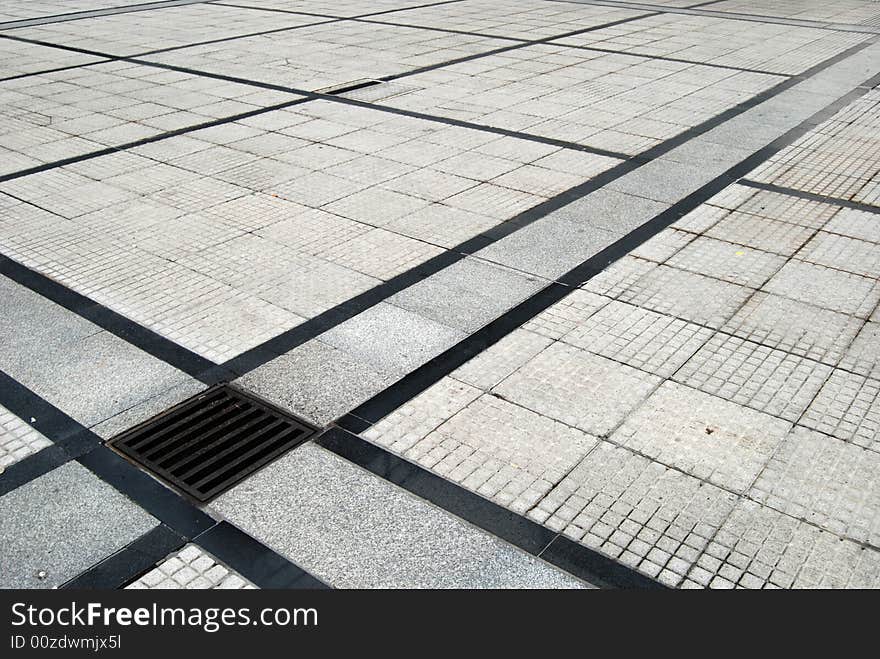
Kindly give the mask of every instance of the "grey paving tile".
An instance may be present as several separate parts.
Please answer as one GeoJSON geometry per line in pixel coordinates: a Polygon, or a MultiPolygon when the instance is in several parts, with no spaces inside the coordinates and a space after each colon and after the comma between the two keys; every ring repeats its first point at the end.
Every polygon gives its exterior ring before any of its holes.
{"type": "Polygon", "coordinates": [[[853,238],[820,231],[807,243],[798,255],[802,260],[876,279],[880,277],[880,249],[877,244],[853,238]]]}
{"type": "Polygon", "coordinates": [[[843,207],[824,227],[825,231],[880,244],[880,224],[876,214],[843,207]]]}
{"type": "Polygon", "coordinates": [[[666,382],[612,434],[610,440],[700,479],[737,492],[745,492],[769,459],[790,428],[792,424],[672,382],[666,382]]]}
{"type": "Polygon", "coordinates": [[[799,418],[832,372],[832,367],[740,338],[719,333],[707,342],[680,370],[674,377],[678,381],[705,392],[793,422],[799,418]]]}
{"type": "Polygon", "coordinates": [[[875,378],[880,377],[880,323],[872,322],[867,322],[862,327],[841,359],[840,368],[851,370],[862,375],[867,375],[875,378]]]}
{"type": "Polygon", "coordinates": [[[665,154],[660,158],[686,164],[699,166],[702,162],[720,163],[730,167],[747,158],[754,152],[748,149],[731,146],[722,146],[703,137],[698,136],[665,154]]]}
{"type": "Polygon", "coordinates": [[[582,288],[590,292],[610,297],[617,297],[632,286],[642,277],[656,268],[656,263],[630,255],[626,255],[608,266],[585,283],[582,288]]]}
{"type": "Polygon", "coordinates": [[[366,438],[382,445],[397,453],[402,454],[479,397],[483,392],[479,389],[448,376],[441,379],[423,392],[388,415],[361,435],[366,438]]]}
{"type": "Polygon", "coordinates": [[[136,539],[158,524],[156,520],[76,462],[63,465],[0,498],[0,539],[4,547],[3,569],[0,573],[0,584],[4,588],[51,588],[59,586],[136,539]]]}
{"type": "Polygon", "coordinates": [[[748,493],[749,498],[794,517],[805,520],[835,534],[858,542],[880,547],[880,454],[876,453],[805,428],[796,428],[783,442],[748,493]]]}
{"type": "Polygon", "coordinates": [[[657,159],[624,176],[609,183],[608,188],[621,192],[669,204],[675,203],[723,173],[730,166],[723,161],[705,161],[698,165],[694,163],[686,163],[662,159],[657,159]]]}
{"type": "Polygon", "coordinates": [[[466,332],[474,332],[544,286],[548,283],[535,277],[471,258],[466,258],[389,298],[389,303],[466,332]]]}
{"type": "Polygon", "coordinates": [[[560,339],[576,328],[587,324],[591,316],[605,305],[611,302],[610,298],[581,289],[575,289],[560,300],[526,322],[523,328],[554,340],[560,339]]]}
{"type": "Polygon", "coordinates": [[[581,587],[581,583],[441,510],[315,446],[305,444],[215,500],[213,506],[229,520],[333,586],[355,588],[470,588],[581,587]]]}
{"type": "Polygon", "coordinates": [[[727,215],[705,232],[707,236],[732,243],[790,257],[796,252],[810,239],[814,232],[812,228],[764,218],[748,213],[735,211],[727,215]]]}
{"type": "Polygon", "coordinates": [[[61,346],[49,344],[30,344],[27,352],[4,354],[1,363],[4,371],[30,389],[84,425],[92,426],[134,406],[138,403],[192,379],[188,376],[107,332],[100,332],[72,342],[63,342],[61,346]]]}
{"type": "Polygon", "coordinates": [[[816,229],[822,228],[841,210],[839,206],[801,198],[785,194],[753,189],[735,183],[708,201],[711,205],[731,210],[754,215],[775,221],[782,221],[816,229]]]}
{"type": "Polygon", "coordinates": [[[530,324],[528,329],[519,329],[506,336],[452,372],[451,376],[460,381],[484,390],[488,390],[495,386],[551,344],[552,340],[539,332],[531,331],[533,328],[530,324]]]}
{"type": "Polygon", "coordinates": [[[602,436],[608,433],[660,383],[660,378],[562,343],[554,343],[494,388],[494,392],[504,398],[550,418],[558,420],[596,436],[602,436]]]}
{"type": "Polygon", "coordinates": [[[561,340],[574,346],[662,377],[669,377],[683,365],[713,334],[712,330],[669,316],[616,301],[612,301],[593,314],[585,321],[562,336],[561,340]]]}
{"type": "Polygon", "coordinates": [[[92,427],[91,430],[104,439],[109,439],[145,421],[175,405],[197,394],[206,389],[206,385],[195,379],[187,379],[183,383],[172,387],[150,398],[145,399],[92,427]]]}
{"type": "Polygon", "coordinates": [[[864,321],[851,316],[776,295],[758,292],[724,325],[723,330],[753,342],[833,365],[839,362],[864,321]]]}
{"type": "Polygon", "coordinates": [[[477,257],[547,279],[555,279],[586,260],[615,241],[620,236],[611,231],[583,223],[550,216],[542,219],[500,240],[476,253],[477,257]]]}
{"type": "Polygon", "coordinates": [[[102,332],[101,328],[27,289],[19,284],[0,275],[0,307],[3,311],[0,315],[0,352],[10,354],[32,350],[34,345],[47,344],[58,344],[64,341],[72,341],[102,332]]]}
{"type": "MultiPolygon", "coordinates": [[[[733,195],[736,201],[727,201],[728,192],[734,189],[738,186],[730,186],[707,202],[690,211],[671,225],[673,228],[693,234],[704,234],[732,212],[724,206],[725,203],[733,205],[742,200],[743,195],[739,194],[733,195]]],[[[746,193],[745,198],[751,193],[747,189],[742,188],[746,193]]]]}
{"type": "Polygon", "coordinates": [[[752,289],[727,282],[663,265],[659,265],[629,284],[619,295],[619,300],[702,325],[717,327],[726,322],[753,293],[752,289]]]}
{"type": "Polygon", "coordinates": [[[880,380],[874,379],[835,369],[807,409],[798,424],[818,430],[838,438],[880,452],[880,380]]]}
{"type": "Polygon", "coordinates": [[[319,426],[323,426],[338,418],[390,384],[391,378],[385,373],[351,355],[344,350],[338,349],[319,340],[312,340],[268,362],[236,380],[237,384],[276,404],[305,418],[319,426]]]}
{"type": "Polygon", "coordinates": [[[792,260],[783,266],[781,270],[768,281],[763,290],[835,311],[854,315],[863,318],[867,318],[880,300],[880,285],[874,280],[854,274],[796,260],[792,260]]]}
{"type": "Polygon", "coordinates": [[[688,576],[689,580],[711,588],[876,588],[880,582],[880,552],[862,547],[801,521],[751,501],[742,500],[713,539],[688,576]]]}
{"type": "Polygon", "coordinates": [[[758,150],[778,137],[781,133],[785,132],[785,127],[778,124],[762,122],[753,114],[744,113],[737,118],[710,130],[704,134],[704,139],[709,142],[718,144],[722,147],[730,147],[748,150],[758,150]]]}
{"type": "Polygon", "coordinates": [[[659,263],[663,263],[690,243],[694,238],[694,234],[674,228],[670,228],[662,231],[631,251],[629,255],[659,263]]]}
{"type": "Polygon", "coordinates": [[[381,303],[321,335],[320,340],[344,351],[356,358],[371,365],[380,372],[387,373],[403,374],[427,361],[464,338],[465,334],[455,329],[431,320],[412,312],[387,303],[381,303]]]}
{"type": "Polygon", "coordinates": [[[667,265],[709,276],[743,286],[758,288],[780,269],[785,262],[784,257],[744,246],[703,236],[695,239],[667,260],[667,265]]]}
{"type": "Polygon", "coordinates": [[[602,441],[528,515],[535,520],[646,574],[670,586],[678,585],[728,514],[737,499],[735,495],[629,451],[602,441]]]}

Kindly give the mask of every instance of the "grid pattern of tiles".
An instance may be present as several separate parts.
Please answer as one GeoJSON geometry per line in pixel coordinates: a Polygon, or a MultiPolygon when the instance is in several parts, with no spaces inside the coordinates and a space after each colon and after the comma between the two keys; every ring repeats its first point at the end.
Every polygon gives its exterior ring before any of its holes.
{"type": "Polygon", "coordinates": [[[0,19],[4,22],[9,21],[60,15],[77,12],[128,6],[130,5],[143,4],[143,0],[10,0],[5,2],[0,10],[0,19]]]}
{"type": "MultiPolygon", "coordinates": [[[[762,23],[755,24],[703,16],[690,15],[660,14],[636,22],[559,40],[555,43],[601,48],[623,53],[638,53],[755,70],[779,74],[797,74],[864,39],[864,35],[840,33],[821,29],[762,23]]],[[[735,79],[742,82],[750,78],[742,77],[735,79]]]]}
{"type": "Polygon", "coordinates": [[[778,83],[780,78],[772,75],[750,74],[672,62],[665,62],[572,49],[552,44],[533,46],[413,76],[406,81],[422,89],[386,101],[386,105],[406,109],[428,111],[433,114],[629,154],[639,153],[778,83]],[[536,87],[542,88],[542,93],[536,96],[536,87]]]}
{"type": "MultiPolygon", "coordinates": [[[[874,259],[875,217],[837,205],[733,184],[607,270],[367,430],[364,437],[517,511],[533,500],[525,515],[673,587],[863,587],[876,585],[880,553],[877,471],[880,392],[875,356],[880,353],[876,319],[880,288],[874,259]],[[520,500],[479,484],[523,468],[560,442],[562,428],[584,432],[590,443],[568,438],[565,450],[554,448],[551,455],[577,461],[556,483],[543,483],[520,500]],[[447,453],[465,442],[478,453],[481,481],[468,480],[466,471],[443,468],[447,453]],[[443,444],[458,427],[457,445],[443,444]]],[[[870,125],[875,114],[858,114],[870,125]]]]}
{"type": "MultiPolygon", "coordinates": [[[[749,176],[754,180],[820,195],[876,206],[880,206],[880,121],[880,91],[874,89],[770,159],[749,176]]],[[[857,246],[845,239],[826,237],[823,252],[839,255],[840,250],[850,251],[857,246]]],[[[877,268],[871,264],[872,254],[854,255],[854,261],[866,261],[863,267],[877,268]]]]}
{"type": "MultiPolygon", "coordinates": [[[[262,115],[0,183],[9,211],[0,222],[0,251],[214,361],[222,362],[343,302],[544,201],[564,187],[577,185],[620,161],[529,142],[425,120],[397,117],[381,111],[317,101],[262,115]]],[[[10,139],[23,139],[10,131],[10,139]]]]}
{"type": "Polygon", "coordinates": [[[50,445],[51,441],[4,407],[0,405],[0,473],[8,467],[50,445]]]}
{"type": "Polygon", "coordinates": [[[859,0],[839,0],[832,3],[816,3],[809,0],[727,0],[710,6],[713,11],[732,12],[816,21],[823,21],[850,24],[880,25],[880,10],[874,2],[866,2],[859,0]]]}
{"type": "Polygon", "coordinates": [[[188,544],[183,549],[168,557],[154,568],[127,586],[126,589],[151,590],[183,589],[198,590],[218,589],[223,590],[234,590],[255,589],[255,586],[196,545],[188,544]]]}

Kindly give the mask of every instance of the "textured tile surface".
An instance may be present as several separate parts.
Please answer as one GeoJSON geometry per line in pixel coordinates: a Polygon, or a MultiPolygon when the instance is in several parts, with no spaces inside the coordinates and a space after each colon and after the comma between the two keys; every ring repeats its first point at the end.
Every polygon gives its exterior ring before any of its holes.
{"type": "Polygon", "coordinates": [[[799,428],[786,438],[750,491],[750,498],[794,517],[800,518],[843,537],[880,547],[880,482],[880,454],[840,441],[818,432],[799,428]]]}
{"type": "Polygon", "coordinates": [[[0,516],[3,520],[0,535],[4,548],[0,578],[3,588],[51,588],[59,586],[144,534],[158,523],[155,519],[74,461],[60,467],[7,494],[0,498],[0,516]]]}
{"type": "Polygon", "coordinates": [[[0,473],[11,465],[33,454],[53,443],[47,438],[0,404],[0,473]]]}
{"type": "Polygon", "coordinates": [[[148,590],[162,590],[179,589],[202,590],[212,589],[231,590],[254,589],[255,586],[195,544],[187,544],[184,548],[167,557],[154,568],[127,585],[125,589],[148,590]]]}
{"type": "Polygon", "coordinates": [[[790,427],[789,423],[742,407],[734,403],[669,382],[659,389],[611,436],[610,440],[670,466],[733,491],[745,492],[763,468],[790,427]]]}

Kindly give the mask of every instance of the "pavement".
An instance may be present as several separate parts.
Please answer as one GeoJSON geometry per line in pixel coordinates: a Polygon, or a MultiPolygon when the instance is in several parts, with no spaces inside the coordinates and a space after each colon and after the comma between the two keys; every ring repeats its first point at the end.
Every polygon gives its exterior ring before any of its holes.
{"type": "Polygon", "coordinates": [[[188,588],[872,588],[880,585],[880,7],[870,0],[714,0],[597,0],[163,1],[9,0],[0,11],[0,544],[0,588],[188,588]],[[310,423],[317,432],[205,504],[192,500],[113,449],[107,441],[224,382],[310,423]]]}

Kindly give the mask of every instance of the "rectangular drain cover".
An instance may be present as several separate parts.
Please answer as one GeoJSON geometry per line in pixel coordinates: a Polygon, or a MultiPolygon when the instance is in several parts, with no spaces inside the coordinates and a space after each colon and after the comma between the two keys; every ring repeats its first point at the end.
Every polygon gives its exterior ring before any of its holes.
{"type": "Polygon", "coordinates": [[[317,429],[227,385],[217,385],[110,440],[110,445],[148,470],[200,502],[204,502],[235,484],[254,471],[312,436],[317,429]]]}

